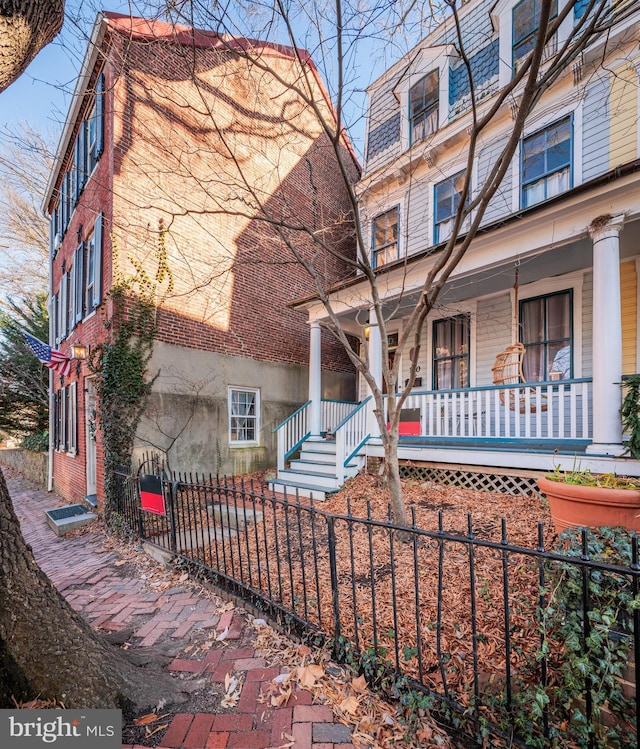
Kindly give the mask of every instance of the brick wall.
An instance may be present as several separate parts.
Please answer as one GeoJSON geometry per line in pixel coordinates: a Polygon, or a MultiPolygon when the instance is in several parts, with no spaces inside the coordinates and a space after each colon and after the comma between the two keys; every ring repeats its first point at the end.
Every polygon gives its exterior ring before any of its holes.
{"type": "MultiPolygon", "coordinates": [[[[330,143],[299,100],[269,74],[228,51],[196,49],[195,64],[190,51],[161,41],[119,44],[113,45],[115,114],[114,175],[114,234],[118,239],[123,272],[132,273],[131,256],[152,268],[160,218],[167,224],[169,261],[176,288],[164,301],[159,317],[159,339],[170,343],[262,360],[308,364],[309,335],[306,317],[286,306],[290,300],[316,292],[313,280],[295,259],[287,243],[263,217],[272,216],[292,224],[285,237],[307,261],[318,251],[306,231],[296,230],[295,226],[320,232],[326,226],[329,241],[343,249],[348,202],[330,143]]],[[[322,253],[315,266],[326,284],[345,276],[349,268],[327,253],[322,253]]],[[[341,372],[352,369],[341,347],[328,337],[323,346],[324,366],[341,372]]],[[[299,77],[297,66],[291,59],[273,53],[267,61],[283,77],[299,77]]],[[[344,153],[355,178],[356,168],[348,153],[344,153]]],[[[322,102],[318,87],[313,95],[322,102]]]]}
{"type": "MultiPolygon", "coordinates": [[[[347,265],[325,252],[318,254],[307,229],[321,233],[330,246],[344,251],[350,248],[348,202],[333,150],[318,124],[299,100],[268,71],[251,65],[241,56],[228,50],[174,45],[170,39],[132,38],[108,31],[104,42],[105,104],[104,152],[83,191],[52,266],[54,294],[77,246],[91,233],[96,216],[103,211],[103,303],[97,312],[80,323],[60,347],[66,354],[72,342],[99,344],[111,334],[113,306],[107,295],[117,271],[127,276],[134,274],[133,258],[152,275],[155,271],[159,220],[167,225],[168,262],[176,287],[163,301],[158,314],[159,340],[188,348],[271,362],[307,366],[310,336],[305,315],[288,308],[288,301],[316,292],[312,278],[294,259],[287,241],[309,262],[313,261],[327,285],[348,273],[347,265]],[[264,217],[283,218],[290,226],[283,239],[264,217]]],[[[76,503],[86,492],[85,442],[86,438],[85,390],[88,365],[82,361],[65,381],[56,375],[53,389],[78,382],[77,455],[56,452],[54,457],[55,490],[76,503]]],[[[340,374],[353,371],[341,346],[325,335],[322,346],[324,367],[340,374]]],[[[299,65],[279,51],[266,47],[261,57],[283,77],[301,82],[299,65]]],[[[103,447],[99,429],[97,435],[97,481],[99,502],[103,499],[103,447]]],[[[326,117],[331,115],[315,76],[310,75],[311,93],[326,117]]],[[[357,166],[346,149],[342,149],[350,174],[357,179],[357,166]]]]}

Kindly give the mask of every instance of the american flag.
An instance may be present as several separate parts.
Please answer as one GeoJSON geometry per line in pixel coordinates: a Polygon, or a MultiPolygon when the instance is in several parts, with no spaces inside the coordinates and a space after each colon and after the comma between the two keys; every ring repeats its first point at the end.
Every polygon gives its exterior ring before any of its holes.
{"type": "Polygon", "coordinates": [[[70,373],[71,365],[70,359],[59,351],[54,349],[28,333],[23,332],[25,338],[31,349],[40,362],[51,369],[60,374],[66,376],[70,373]]]}

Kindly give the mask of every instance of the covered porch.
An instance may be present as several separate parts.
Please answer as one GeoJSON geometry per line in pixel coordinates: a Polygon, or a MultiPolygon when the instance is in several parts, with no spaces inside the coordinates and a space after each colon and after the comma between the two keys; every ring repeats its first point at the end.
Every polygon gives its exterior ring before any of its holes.
{"type": "MultiPolygon", "coordinates": [[[[611,216],[594,197],[590,215],[581,200],[547,207],[543,216],[525,218],[477,237],[426,321],[419,357],[417,382],[402,405],[399,456],[402,461],[440,463],[493,469],[546,471],[576,467],[625,475],[640,476],[640,462],[626,457],[620,413],[623,374],[639,372],[638,319],[640,221],[627,212],[611,216]],[[438,336],[442,320],[462,320],[456,375],[448,381],[440,376],[438,366],[443,359],[438,336]],[[497,354],[520,340],[525,344],[524,375],[519,382],[496,384],[492,370],[497,354]],[[561,372],[552,371],[560,351],[570,359],[561,372]],[[534,326],[526,317],[533,309],[540,318],[534,326]]],[[[307,440],[318,441],[335,437],[335,431],[353,432],[347,443],[365,457],[384,456],[371,394],[362,379],[357,403],[351,408],[358,415],[358,429],[352,431],[347,414],[339,425],[324,423],[321,378],[320,327],[327,314],[319,303],[307,299],[299,304],[308,311],[310,328],[310,368],[307,440]]],[[[380,279],[385,327],[390,348],[417,296],[431,259],[427,255],[392,264],[380,279]]],[[[382,387],[381,338],[373,308],[367,307],[365,282],[358,280],[334,293],[332,301],[345,329],[366,345],[373,376],[382,387]]],[[[393,354],[401,359],[398,389],[406,383],[412,351],[394,349],[393,354]]],[[[353,455],[336,454],[336,462],[353,460],[353,455]]],[[[289,458],[283,450],[282,464],[289,458]]]]}

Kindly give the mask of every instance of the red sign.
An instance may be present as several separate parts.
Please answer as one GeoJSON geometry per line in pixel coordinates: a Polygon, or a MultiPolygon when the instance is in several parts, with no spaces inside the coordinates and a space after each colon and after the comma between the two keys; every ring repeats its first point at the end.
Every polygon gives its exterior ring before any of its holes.
{"type": "Polygon", "coordinates": [[[161,477],[154,475],[142,475],[139,482],[141,505],[142,509],[151,512],[162,515],[166,515],[165,504],[161,477]]]}

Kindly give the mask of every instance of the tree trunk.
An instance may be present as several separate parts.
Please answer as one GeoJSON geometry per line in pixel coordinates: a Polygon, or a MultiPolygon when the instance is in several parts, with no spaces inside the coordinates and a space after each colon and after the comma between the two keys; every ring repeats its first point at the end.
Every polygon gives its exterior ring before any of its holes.
{"type": "Polygon", "coordinates": [[[18,78],[38,52],[58,34],[62,26],[64,14],[64,0],[0,0],[0,92],[18,78]]]}
{"type": "Polygon", "coordinates": [[[388,435],[384,441],[385,459],[384,475],[386,484],[389,491],[394,523],[399,526],[408,527],[409,523],[406,508],[404,501],[399,470],[398,451],[398,436],[393,434],[391,429],[388,435]]]}
{"type": "MultiPolygon", "coordinates": [[[[13,508],[4,477],[0,470],[0,708],[13,707],[11,696],[19,702],[39,695],[43,699],[56,699],[69,708],[130,708],[145,703],[145,707],[158,697],[155,683],[152,695],[148,693],[149,674],[129,662],[121,652],[101,638],[78,613],[74,611],[36,563],[30,546],[26,544],[13,508]]],[[[166,684],[166,679],[160,678],[158,682],[166,684]]]]}

